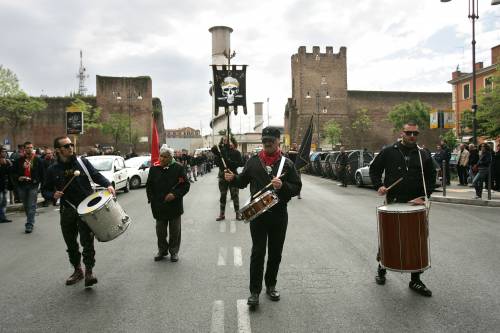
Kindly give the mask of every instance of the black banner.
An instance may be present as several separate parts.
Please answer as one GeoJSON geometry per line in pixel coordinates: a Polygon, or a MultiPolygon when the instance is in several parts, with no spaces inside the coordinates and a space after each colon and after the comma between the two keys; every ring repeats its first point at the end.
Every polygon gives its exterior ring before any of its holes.
{"type": "Polygon", "coordinates": [[[309,158],[311,148],[313,129],[313,116],[311,116],[308,128],[302,140],[299,150],[298,155],[295,161],[295,166],[297,170],[301,169],[305,166],[310,162],[309,158]]]}
{"type": "Polygon", "coordinates": [[[229,112],[229,107],[233,105],[235,114],[238,112],[238,106],[242,106],[244,114],[247,114],[246,101],[246,69],[247,65],[232,65],[228,66],[224,65],[212,65],[213,71],[213,80],[214,84],[213,88],[214,96],[215,115],[217,116],[219,112],[219,108],[223,107],[227,115],[229,112]]]}
{"type": "Polygon", "coordinates": [[[83,134],[83,113],[81,112],[66,112],[66,121],[67,133],[68,135],[73,134],[83,134]]]}

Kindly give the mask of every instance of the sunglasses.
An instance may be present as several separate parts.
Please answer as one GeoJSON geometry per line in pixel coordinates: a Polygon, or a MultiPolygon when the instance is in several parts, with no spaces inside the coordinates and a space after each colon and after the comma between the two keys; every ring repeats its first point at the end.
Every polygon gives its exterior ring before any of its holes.
{"type": "Polygon", "coordinates": [[[404,131],[404,134],[407,136],[418,136],[419,134],[419,132],[417,131],[404,131]]]}
{"type": "Polygon", "coordinates": [[[61,146],[59,147],[62,148],[69,149],[70,147],[73,148],[74,146],[74,144],[73,143],[69,143],[61,146]]]}

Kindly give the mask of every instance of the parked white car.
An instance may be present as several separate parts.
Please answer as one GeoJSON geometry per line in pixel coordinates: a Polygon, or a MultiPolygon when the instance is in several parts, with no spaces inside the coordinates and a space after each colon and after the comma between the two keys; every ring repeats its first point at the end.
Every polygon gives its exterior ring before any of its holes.
{"type": "Polygon", "coordinates": [[[130,188],[132,189],[136,189],[143,185],[145,185],[149,174],[149,169],[151,165],[151,156],[138,156],[140,157],[135,157],[125,160],[125,164],[129,180],[130,188]]]}
{"type": "MultiPolygon", "coordinates": [[[[90,156],[86,158],[93,166],[97,170],[105,177],[108,179],[108,180],[116,190],[122,190],[125,192],[129,192],[129,181],[124,159],[120,156],[108,155],[102,155],[98,156],[90,156]]],[[[97,189],[103,188],[96,184],[97,189]]]]}

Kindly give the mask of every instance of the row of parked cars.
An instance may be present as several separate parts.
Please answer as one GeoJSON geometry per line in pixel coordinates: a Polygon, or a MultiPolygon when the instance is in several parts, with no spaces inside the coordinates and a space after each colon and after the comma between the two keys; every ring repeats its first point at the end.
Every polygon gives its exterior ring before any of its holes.
{"type": "MultiPolygon", "coordinates": [[[[310,162],[306,168],[305,172],[327,178],[338,179],[340,170],[339,159],[340,151],[323,151],[319,152],[315,152],[310,155],[310,162]]],[[[347,175],[354,183],[356,170],[361,167],[366,166],[371,162],[374,156],[373,153],[363,150],[347,150],[348,158],[347,175]]]]}
{"type": "MultiPolygon", "coordinates": [[[[372,161],[378,153],[372,153],[365,150],[352,150],[346,151],[348,154],[347,176],[351,183],[361,187],[362,186],[373,186],[369,175],[369,168],[372,161]]],[[[310,156],[310,162],[306,167],[304,171],[311,174],[327,178],[335,179],[339,179],[340,166],[338,162],[339,151],[326,151],[324,152],[313,152],[310,156]]],[[[436,188],[441,186],[441,169],[439,164],[433,159],[434,164],[436,171],[436,177],[435,186],[436,188]]]]}
{"type": "Polygon", "coordinates": [[[100,155],[98,156],[88,156],[87,159],[101,174],[109,180],[116,190],[122,190],[127,193],[131,189],[136,189],[145,184],[147,180],[151,163],[151,156],[143,156],[135,157],[125,160],[123,157],[114,155],[100,155]]]}

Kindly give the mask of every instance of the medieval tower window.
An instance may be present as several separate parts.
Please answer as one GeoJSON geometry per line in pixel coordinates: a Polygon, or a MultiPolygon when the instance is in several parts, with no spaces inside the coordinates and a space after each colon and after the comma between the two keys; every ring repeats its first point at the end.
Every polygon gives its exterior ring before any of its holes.
{"type": "Polygon", "coordinates": [[[315,60],[318,61],[320,60],[320,58],[319,54],[317,54],[315,60]]]}

